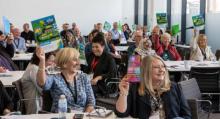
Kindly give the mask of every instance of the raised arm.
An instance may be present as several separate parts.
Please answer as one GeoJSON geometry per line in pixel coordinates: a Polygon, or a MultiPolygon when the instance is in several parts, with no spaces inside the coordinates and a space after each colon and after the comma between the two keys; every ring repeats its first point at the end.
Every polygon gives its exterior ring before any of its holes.
{"type": "Polygon", "coordinates": [[[190,42],[190,46],[192,50],[195,50],[199,47],[197,43],[198,34],[199,34],[197,30],[194,29],[193,33],[193,37],[190,42]]]}
{"type": "Polygon", "coordinates": [[[39,67],[37,74],[37,82],[40,87],[43,87],[45,84],[46,79],[45,66],[45,54],[43,49],[39,47],[37,47],[36,50],[36,54],[40,60],[39,67]]]}

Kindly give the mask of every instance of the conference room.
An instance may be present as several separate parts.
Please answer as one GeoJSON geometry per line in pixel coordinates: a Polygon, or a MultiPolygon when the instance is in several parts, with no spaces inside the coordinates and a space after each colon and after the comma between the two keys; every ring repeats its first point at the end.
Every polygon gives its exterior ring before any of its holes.
{"type": "Polygon", "coordinates": [[[159,119],[220,119],[220,48],[218,34],[220,15],[220,0],[94,0],[90,1],[86,0],[64,0],[60,1],[56,0],[22,0],[18,1],[10,0],[0,0],[0,47],[0,119],[40,119],[97,119],[101,118],[108,119],[122,118],[159,119]]]}

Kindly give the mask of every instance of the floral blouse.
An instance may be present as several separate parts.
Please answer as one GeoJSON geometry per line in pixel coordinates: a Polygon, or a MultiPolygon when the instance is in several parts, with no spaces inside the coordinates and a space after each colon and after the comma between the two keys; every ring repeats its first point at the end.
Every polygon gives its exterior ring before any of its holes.
{"type": "Polygon", "coordinates": [[[47,78],[44,86],[44,90],[50,90],[51,95],[53,100],[53,102],[51,110],[53,112],[58,112],[58,103],[60,96],[60,95],[64,94],[66,96],[68,108],[69,108],[72,110],[77,110],[84,111],[87,106],[92,105],[90,106],[95,106],[95,100],[92,88],[89,80],[88,79],[86,74],[80,71],[81,72],[78,72],[75,78],[76,87],[75,88],[74,81],[70,83],[69,84],[70,88],[69,89],[65,81],[65,80],[59,72],[59,74],[51,75],[47,75],[47,78]],[[69,90],[71,89],[72,91],[69,90]],[[75,90],[76,88],[76,92],[75,90]],[[76,99],[78,100],[75,100],[76,99]]]}

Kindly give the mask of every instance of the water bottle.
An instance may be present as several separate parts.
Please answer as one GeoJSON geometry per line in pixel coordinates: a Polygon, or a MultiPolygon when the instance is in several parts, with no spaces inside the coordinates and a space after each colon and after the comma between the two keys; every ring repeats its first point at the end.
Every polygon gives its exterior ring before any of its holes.
{"type": "Polygon", "coordinates": [[[66,119],[67,105],[67,101],[65,95],[61,95],[58,103],[59,119],[66,119]]]}

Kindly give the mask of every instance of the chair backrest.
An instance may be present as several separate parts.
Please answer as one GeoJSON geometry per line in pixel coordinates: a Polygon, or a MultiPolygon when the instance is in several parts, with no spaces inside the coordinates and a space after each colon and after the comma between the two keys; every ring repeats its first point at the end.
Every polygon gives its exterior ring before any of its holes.
{"type": "Polygon", "coordinates": [[[215,54],[216,58],[216,60],[219,60],[220,56],[220,49],[217,49],[215,54]]]}
{"type": "Polygon", "coordinates": [[[219,93],[220,91],[220,87],[219,83],[220,79],[220,67],[192,67],[190,71],[190,72],[189,78],[194,78],[196,79],[199,86],[201,92],[204,93],[219,93]]]}
{"type": "Polygon", "coordinates": [[[16,89],[18,95],[19,101],[18,103],[17,104],[18,111],[19,109],[23,115],[24,114],[26,113],[25,110],[25,105],[23,101],[21,101],[19,100],[24,99],[24,97],[22,91],[22,84],[21,79],[20,79],[16,81],[11,84],[14,85],[16,89]]]}
{"type": "Polygon", "coordinates": [[[198,105],[196,100],[199,99],[201,99],[201,94],[200,90],[196,81],[196,79],[192,78],[194,79],[191,79],[179,82],[178,84],[179,86],[182,90],[184,96],[187,100],[190,108],[191,110],[192,115],[192,119],[198,119],[199,115],[198,117],[198,110],[197,105],[198,105]]]}
{"type": "Polygon", "coordinates": [[[191,79],[179,82],[178,84],[182,90],[183,94],[186,99],[201,99],[201,93],[198,85],[196,79],[192,78],[194,79],[191,79]]]}
{"type": "Polygon", "coordinates": [[[43,93],[42,99],[43,97],[43,103],[42,110],[49,112],[51,112],[51,109],[53,100],[51,96],[51,94],[49,90],[47,91],[43,90],[42,95],[43,93]]]}

